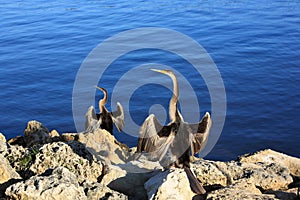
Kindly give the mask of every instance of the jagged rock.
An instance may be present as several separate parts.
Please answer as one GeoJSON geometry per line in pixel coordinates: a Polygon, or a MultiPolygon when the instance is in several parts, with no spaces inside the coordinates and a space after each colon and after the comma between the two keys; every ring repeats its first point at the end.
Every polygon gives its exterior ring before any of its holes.
{"type": "Polygon", "coordinates": [[[119,200],[126,200],[129,198],[124,194],[120,193],[116,191],[112,190],[108,187],[99,183],[90,183],[84,182],[86,183],[83,183],[84,190],[88,199],[89,200],[97,200],[101,199],[112,200],[118,199],[119,200]]]}
{"type": "Polygon", "coordinates": [[[61,140],[61,138],[59,134],[56,130],[52,130],[49,134],[51,141],[52,142],[57,142],[61,140]]]}
{"type": "Polygon", "coordinates": [[[177,200],[186,199],[193,199],[193,197],[197,195],[191,190],[190,184],[187,176],[184,170],[175,168],[176,169],[170,169],[160,173],[155,176],[154,176],[148,180],[145,184],[145,188],[147,191],[148,199],[162,200],[169,199],[179,199],[177,200]]]}
{"type": "Polygon", "coordinates": [[[2,184],[10,180],[11,179],[21,179],[20,175],[11,167],[9,162],[8,161],[4,156],[0,154],[0,161],[1,159],[0,166],[0,184],[2,184]]]}
{"type": "Polygon", "coordinates": [[[253,182],[255,181],[248,181],[250,182],[242,181],[237,181],[236,183],[227,187],[217,190],[210,192],[207,196],[207,200],[242,200],[240,199],[247,200],[251,200],[255,199],[260,200],[267,200],[278,199],[274,196],[276,195],[268,194],[262,194],[260,190],[254,186],[253,182]]]}
{"type": "Polygon", "coordinates": [[[270,149],[266,149],[266,150],[259,151],[253,154],[250,154],[239,157],[239,161],[241,162],[248,163],[256,163],[260,162],[269,163],[276,163],[286,167],[289,169],[291,174],[295,176],[300,177],[300,159],[295,157],[289,156],[285,154],[274,151],[270,149]]]}
{"type": "Polygon", "coordinates": [[[200,160],[193,163],[191,163],[191,170],[193,170],[196,176],[204,186],[211,185],[217,185],[226,186],[227,184],[227,178],[220,169],[217,168],[213,161],[201,160],[200,160]]]}
{"type": "Polygon", "coordinates": [[[77,181],[76,175],[72,173],[67,169],[63,167],[59,167],[54,169],[50,175],[46,176],[42,175],[34,176],[27,180],[14,184],[7,188],[5,193],[9,198],[14,199],[27,199],[42,200],[46,199],[67,200],[65,199],[87,200],[83,189],[77,181]]]}
{"type": "Polygon", "coordinates": [[[60,137],[59,133],[55,130],[52,130],[49,134],[51,138],[56,137],[60,137]]]}
{"type": "Polygon", "coordinates": [[[78,134],[79,133],[64,133],[61,135],[62,141],[67,141],[65,142],[71,141],[75,141],[73,140],[77,141],[79,137],[78,134]]]}
{"type": "Polygon", "coordinates": [[[17,145],[25,147],[26,145],[25,141],[23,136],[17,136],[17,137],[9,139],[7,142],[8,144],[13,145],[17,145]]]}
{"type": "Polygon", "coordinates": [[[44,144],[50,142],[50,137],[49,130],[40,123],[40,122],[33,120],[34,121],[29,121],[26,128],[24,132],[24,140],[27,146],[32,146],[36,144],[44,144]]]}
{"type": "Polygon", "coordinates": [[[151,172],[157,170],[163,170],[163,168],[158,161],[154,161],[148,160],[146,156],[142,155],[139,155],[141,156],[134,160],[132,160],[124,164],[120,164],[116,165],[118,166],[124,170],[125,170],[130,173],[144,173],[151,172]]]}
{"type": "Polygon", "coordinates": [[[102,163],[99,161],[89,159],[91,158],[82,157],[83,155],[79,155],[75,153],[77,150],[73,150],[70,146],[62,142],[58,142],[56,143],[46,144],[41,148],[40,148],[38,153],[35,155],[35,159],[33,163],[29,169],[36,174],[40,174],[49,168],[54,168],[59,166],[63,166],[67,168],[72,172],[76,174],[79,182],[83,182],[85,179],[89,179],[91,181],[97,182],[98,177],[102,174],[102,163]]]}
{"type": "Polygon", "coordinates": [[[0,134],[0,142],[6,143],[6,140],[5,136],[1,133],[0,134]]]}
{"type": "Polygon", "coordinates": [[[23,147],[18,145],[9,145],[9,146],[5,155],[5,156],[8,160],[9,161],[11,166],[17,171],[22,171],[29,167],[29,165],[32,159],[32,155],[29,149],[23,147]]]}
{"type": "Polygon", "coordinates": [[[6,140],[5,136],[1,133],[0,134],[0,154],[5,154],[7,151],[7,147],[6,140]]]}
{"type": "Polygon", "coordinates": [[[263,189],[263,190],[267,190],[271,189],[276,190],[283,189],[287,189],[288,185],[293,182],[293,180],[288,169],[280,165],[273,163],[269,164],[263,163],[256,163],[258,164],[250,163],[243,163],[231,161],[226,163],[220,162],[213,162],[217,167],[227,178],[227,183],[232,184],[242,179],[247,182],[250,180],[254,181],[254,185],[263,189]]]}
{"type": "Polygon", "coordinates": [[[157,173],[156,171],[152,172],[142,173],[132,173],[128,172],[123,169],[122,170],[119,166],[109,165],[105,173],[101,182],[101,184],[106,185],[110,188],[114,190],[122,193],[135,199],[145,199],[147,198],[147,194],[144,185],[146,181],[157,173]]]}
{"type": "Polygon", "coordinates": [[[293,188],[285,191],[267,191],[266,193],[273,194],[277,197],[276,198],[284,200],[298,200],[300,199],[298,194],[298,190],[297,188],[293,188]]]}
{"type": "Polygon", "coordinates": [[[116,143],[116,141],[115,137],[105,130],[101,129],[96,129],[91,133],[81,133],[80,132],[78,141],[86,145],[86,148],[94,155],[95,155],[98,160],[103,161],[107,164],[123,164],[127,161],[129,154],[129,153],[116,143]]]}

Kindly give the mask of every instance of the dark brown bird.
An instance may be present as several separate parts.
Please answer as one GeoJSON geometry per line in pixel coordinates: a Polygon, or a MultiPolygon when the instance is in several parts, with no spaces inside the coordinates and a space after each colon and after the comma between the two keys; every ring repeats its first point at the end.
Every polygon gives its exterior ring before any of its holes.
{"type": "Polygon", "coordinates": [[[210,114],[207,112],[198,124],[189,124],[184,121],[177,107],[179,92],[178,81],[175,74],[170,70],[163,70],[151,69],[154,71],[162,73],[169,76],[173,82],[173,95],[169,104],[169,116],[171,121],[167,126],[162,126],[153,114],[147,117],[140,129],[137,151],[139,153],[144,151],[150,153],[151,157],[159,160],[165,168],[172,166],[180,168],[184,168],[190,182],[191,189],[198,194],[203,194],[206,192],[191,170],[190,168],[191,156],[201,151],[204,147],[207,141],[212,122],[211,121],[210,114]]]}
{"type": "Polygon", "coordinates": [[[113,125],[114,123],[119,132],[120,130],[121,132],[124,127],[124,113],[122,105],[118,102],[117,103],[117,110],[113,112],[110,112],[106,109],[105,104],[107,103],[108,95],[107,90],[104,88],[96,86],[96,88],[102,91],[104,95],[104,97],[103,98],[99,100],[99,109],[100,111],[97,115],[93,106],[91,106],[86,114],[86,131],[89,132],[93,131],[94,129],[99,128],[107,130],[109,133],[113,134],[113,125]]]}

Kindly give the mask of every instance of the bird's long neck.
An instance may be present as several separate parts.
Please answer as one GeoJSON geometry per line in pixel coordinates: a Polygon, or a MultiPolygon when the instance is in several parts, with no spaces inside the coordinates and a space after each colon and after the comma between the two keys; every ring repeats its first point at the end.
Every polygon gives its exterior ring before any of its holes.
{"type": "Polygon", "coordinates": [[[173,95],[170,101],[169,106],[169,115],[171,122],[175,122],[176,121],[176,117],[177,105],[179,94],[178,81],[175,75],[170,75],[171,79],[172,77],[173,85],[173,95]]]}
{"type": "Polygon", "coordinates": [[[105,105],[107,101],[107,95],[108,97],[107,92],[104,88],[103,90],[102,90],[104,95],[103,100],[102,98],[99,102],[99,108],[101,114],[105,109],[105,105]]]}

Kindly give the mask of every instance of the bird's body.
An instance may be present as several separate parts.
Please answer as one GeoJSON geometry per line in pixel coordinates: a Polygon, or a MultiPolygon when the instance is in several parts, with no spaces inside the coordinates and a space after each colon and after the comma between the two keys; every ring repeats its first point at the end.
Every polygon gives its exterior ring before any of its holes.
{"type": "Polygon", "coordinates": [[[158,121],[156,117],[152,114],[146,118],[140,130],[140,135],[138,141],[137,152],[148,152],[153,157],[160,161],[166,169],[167,167],[174,166],[180,168],[184,168],[190,181],[191,187],[194,192],[200,194],[206,193],[205,191],[190,169],[190,156],[192,156],[196,153],[202,150],[206,143],[211,125],[211,121],[209,113],[206,113],[200,122],[196,124],[189,124],[184,121],[177,107],[177,104],[179,96],[179,90],[177,78],[173,72],[169,70],[153,70],[167,75],[173,80],[173,94],[169,106],[169,116],[171,121],[167,126],[162,126],[158,121]]]}
{"type": "Polygon", "coordinates": [[[120,131],[123,129],[124,125],[124,115],[123,108],[119,102],[117,104],[117,110],[113,112],[109,112],[106,108],[105,105],[107,101],[108,97],[108,95],[107,90],[101,87],[95,87],[98,89],[102,91],[103,91],[104,96],[99,102],[99,109],[100,111],[97,115],[93,106],[91,106],[86,114],[86,129],[87,131],[91,131],[97,128],[106,129],[109,133],[113,134],[113,124],[115,124],[116,128],[120,131]]]}

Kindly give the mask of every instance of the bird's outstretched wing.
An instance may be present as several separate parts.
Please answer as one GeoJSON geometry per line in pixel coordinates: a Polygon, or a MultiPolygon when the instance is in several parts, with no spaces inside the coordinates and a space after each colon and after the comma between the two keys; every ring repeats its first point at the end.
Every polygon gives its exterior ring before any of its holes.
{"type": "Polygon", "coordinates": [[[191,127],[192,133],[191,145],[192,155],[196,154],[194,153],[199,153],[205,146],[209,135],[212,122],[210,115],[207,111],[199,123],[195,124],[189,124],[190,129],[191,127]]]}
{"type": "Polygon", "coordinates": [[[138,152],[142,152],[144,151],[150,153],[151,157],[155,159],[155,158],[159,161],[164,157],[173,141],[174,141],[174,135],[173,133],[169,131],[167,126],[162,126],[157,119],[153,114],[150,114],[146,119],[140,129],[138,142],[137,151],[138,152]]]}
{"type": "Polygon", "coordinates": [[[85,128],[86,132],[93,132],[94,129],[95,131],[95,129],[100,127],[101,121],[102,120],[98,120],[97,117],[95,110],[93,106],[90,106],[88,109],[88,110],[85,115],[86,120],[85,124],[85,128]]]}
{"type": "Polygon", "coordinates": [[[118,130],[118,131],[122,131],[122,129],[123,129],[125,125],[124,120],[124,111],[122,106],[118,101],[117,103],[117,110],[111,113],[112,114],[112,118],[113,122],[118,130]]]}

